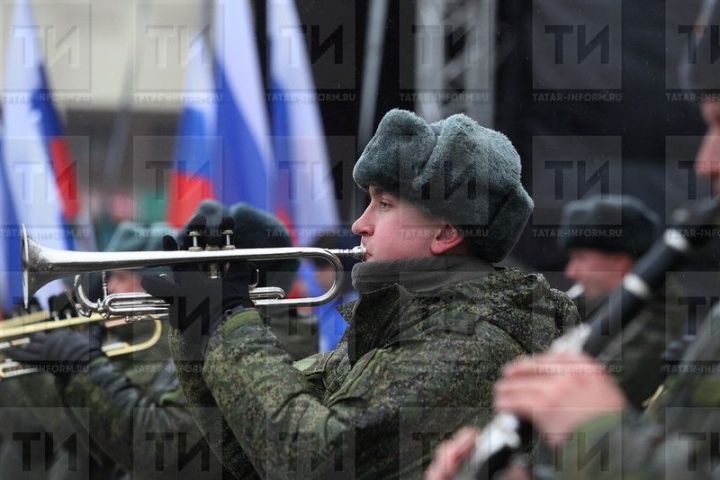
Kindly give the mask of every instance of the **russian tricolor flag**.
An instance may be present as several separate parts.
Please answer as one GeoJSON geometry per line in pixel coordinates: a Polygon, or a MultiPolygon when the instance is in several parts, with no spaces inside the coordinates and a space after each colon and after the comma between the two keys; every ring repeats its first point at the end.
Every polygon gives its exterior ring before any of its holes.
{"type": "Polygon", "coordinates": [[[227,206],[241,201],[267,211],[271,211],[275,180],[275,175],[270,142],[266,101],[257,50],[254,24],[250,2],[246,1],[229,0],[216,3],[215,17],[216,85],[218,96],[217,124],[218,147],[215,157],[214,169],[221,174],[215,176],[213,186],[217,199],[227,206]]]}
{"type": "MultiPolygon", "coordinates": [[[[273,206],[275,212],[288,227],[296,244],[302,246],[311,245],[319,234],[337,229],[339,223],[335,195],[334,181],[330,168],[321,117],[301,23],[293,0],[268,0],[267,5],[269,43],[270,47],[270,103],[273,149],[277,174],[277,183],[273,206]]],[[[334,309],[338,303],[334,302],[316,309],[316,315],[319,321],[320,351],[328,351],[336,346],[344,330],[345,322],[334,309]]],[[[315,280],[314,270],[310,264],[305,263],[301,266],[300,275],[311,295],[320,295],[322,290],[315,280]]]]}
{"type": "Polygon", "coordinates": [[[199,203],[206,198],[213,198],[228,206],[238,202],[244,202],[267,211],[271,211],[275,177],[269,134],[267,108],[257,50],[254,23],[250,1],[224,1],[215,3],[213,54],[208,53],[204,41],[200,42],[208,55],[193,55],[192,59],[211,58],[211,74],[205,62],[196,61],[189,66],[186,88],[186,102],[182,116],[175,156],[175,168],[171,178],[168,215],[168,222],[178,227],[187,222],[199,203]]]}
{"type": "Polygon", "coordinates": [[[174,156],[174,168],[170,178],[168,202],[168,223],[177,228],[181,227],[189,221],[197,206],[204,199],[214,198],[212,162],[217,147],[216,126],[217,107],[215,97],[215,90],[212,74],[212,57],[203,37],[192,46],[197,50],[191,57],[193,61],[188,67],[185,89],[185,104],[181,115],[178,136],[174,156]]]}
{"type": "Polygon", "coordinates": [[[267,7],[270,53],[270,78],[271,84],[270,101],[273,147],[277,173],[277,185],[273,209],[295,234],[297,244],[304,246],[310,245],[319,233],[337,228],[338,218],[333,177],[329,167],[329,161],[320,112],[316,100],[316,93],[305,44],[305,40],[294,0],[268,0],[267,7]]]}
{"type": "MultiPolygon", "coordinates": [[[[45,71],[43,54],[41,50],[37,29],[28,0],[19,0],[16,5],[11,26],[7,52],[3,106],[5,128],[3,132],[2,161],[7,189],[2,193],[5,210],[14,207],[14,227],[19,223],[25,224],[29,233],[45,246],[62,249],[74,249],[75,243],[67,223],[77,217],[80,205],[76,174],[53,101],[45,71]]],[[[20,283],[20,273],[12,265],[5,265],[7,286],[11,287],[4,298],[5,305],[18,301],[12,292],[20,283]]],[[[37,292],[41,301],[62,288],[58,281],[37,292]]],[[[12,228],[5,240],[10,243],[19,241],[17,228],[12,228]]]]}

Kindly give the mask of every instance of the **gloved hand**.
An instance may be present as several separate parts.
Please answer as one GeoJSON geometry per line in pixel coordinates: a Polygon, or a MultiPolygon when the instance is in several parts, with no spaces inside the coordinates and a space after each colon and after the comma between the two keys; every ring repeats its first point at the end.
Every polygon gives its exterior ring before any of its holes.
{"type": "Polygon", "coordinates": [[[12,348],[7,350],[7,356],[18,362],[45,370],[59,377],[68,377],[77,372],[94,359],[103,355],[102,348],[102,339],[104,335],[104,327],[92,324],[86,332],[77,332],[67,329],[63,329],[33,334],[30,338],[30,342],[22,346],[12,348]]]}
{"type": "Polygon", "coordinates": [[[76,317],[78,316],[75,306],[67,294],[62,293],[60,294],[49,297],[48,302],[50,306],[51,315],[56,318],[61,319],[76,317]]]}
{"type": "MultiPolygon", "coordinates": [[[[172,280],[161,276],[145,276],[142,281],[143,288],[154,297],[162,299],[170,304],[169,319],[171,326],[181,332],[185,340],[199,347],[204,352],[208,339],[224,320],[226,311],[240,307],[253,307],[249,294],[250,270],[248,263],[244,261],[230,262],[226,272],[221,268],[220,278],[214,279],[209,277],[206,264],[178,264],[173,267],[172,280]]],[[[200,246],[219,244],[220,240],[217,232],[234,228],[234,223],[230,217],[225,217],[218,228],[207,229],[205,217],[198,215],[192,219],[181,235],[181,249],[188,249],[192,243],[188,231],[199,231],[204,234],[197,239],[200,246]]],[[[178,250],[178,244],[172,237],[166,236],[163,240],[163,250],[178,250]]]]}

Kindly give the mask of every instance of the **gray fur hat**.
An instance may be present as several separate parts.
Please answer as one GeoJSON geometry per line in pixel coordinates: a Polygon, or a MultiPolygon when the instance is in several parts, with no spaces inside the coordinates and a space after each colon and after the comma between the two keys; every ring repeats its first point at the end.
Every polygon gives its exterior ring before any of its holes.
{"type": "Polygon", "coordinates": [[[660,232],[660,219],[649,207],[635,197],[629,196],[611,195],[605,197],[593,196],[586,199],[569,202],[564,208],[559,237],[560,246],[565,249],[580,248],[596,249],[607,252],[625,252],[635,257],[640,257],[650,248],[660,232]]]}
{"type": "Polygon", "coordinates": [[[412,112],[395,109],[386,114],[354,167],[353,178],[360,188],[367,190],[370,185],[378,186],[414,204],[432,216],[441,217],[462,231],[464,236],[472,240],[475,254],[490,262],[497,262],[506,257],[517,241],[533,209],[533,202],[521,184],[521,164],[519,156],[512,144],[503,134],[483,127],[464,114],[456,114],[431,125],[412,112]]]}

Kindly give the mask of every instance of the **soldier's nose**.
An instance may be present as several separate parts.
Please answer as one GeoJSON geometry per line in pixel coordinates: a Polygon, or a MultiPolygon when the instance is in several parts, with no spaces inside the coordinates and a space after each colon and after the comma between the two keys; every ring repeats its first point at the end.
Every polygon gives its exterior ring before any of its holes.
{"type": "Polygon", "coordinates": [[[353,223],[351,229],[354,234],[362,236],[368,235],[372,235],[372,227],[371,222],[368,221],[367,216],[367,209],[361,216],[353,223]]]}

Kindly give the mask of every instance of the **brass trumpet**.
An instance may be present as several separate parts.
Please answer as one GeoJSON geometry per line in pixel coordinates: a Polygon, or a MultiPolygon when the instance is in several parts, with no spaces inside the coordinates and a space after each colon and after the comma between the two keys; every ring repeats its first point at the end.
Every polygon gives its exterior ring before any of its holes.
{"type": "MultiPolygon", "coordinates": [[[[109,320],[103,315],[96,314],[89,317],[76,317],[63,320],[54,320],[34,322],[25,321],[25,323],[0,329],[0,354],[9,348],[26,344],[30,342],[30,335],[35,333],[51,331],[57,329],[86,325],[98,322],[104,322],[105,327],[109,329],[128,324],[124,319],[109,320]]],[[[131,344],[123,341],[116,341],[102,346],[102,350],[109,357],[124,355],[145,350],[155,345],[162,336],[162,323],[159,316],[142,317],[141,321],[154,321],[154,327],[150,335],[140,342],[131,344]]],[[[26,366],[14,361],[10,358],[5,357],[0,363],[0,381],[6,379],[39,372],[37,368],[26,366]]]]}
{"type": "MultiPolygon", "coordinates": [[[[252,289],[250,293],[255,305],[313,306],[328,302],[340,292],[343,271],[339,256],[349,256],[362,260],[366,250],[361,246],[350,249],[327,249],[304,247],[233,249],[228,236],[224,247],[220,250],[182,251],[94,252],[66,251],[42,247],[30,238],[24,226],[21,233],[24,301],[27,306],[31,296],[46,283],[65,277],[100,271],[145,268],[185,263],[209,263],[217,265],[235,260],[262,261],[309,258],[321,258],[333,265],[336,275],[332,286],[320,296],[294,299],[276,298],[284,293],[279,287],[266,287],[262,289],[252,289]]],[[[113,315],[140,315],[166,313],[169,307],[166,303],[145,293],[109,295],[97,302],[90,301],[81,289],[76,289],[76,296],[80,304],[79,312],[85,316],[95,311],[107,318],[113,315]]],[[[75,287],[81,283],[76,276],[75,287]]]]}
{"type": "Polygon", "coordinates": [[[9,328],[36,323],[48,320],[52,318],[51,312],[44,310],[42,310],[20,316],[8,318],[0,322],[0,331],[2,331],[9,328]]]}

